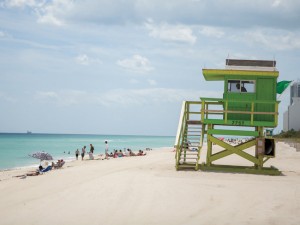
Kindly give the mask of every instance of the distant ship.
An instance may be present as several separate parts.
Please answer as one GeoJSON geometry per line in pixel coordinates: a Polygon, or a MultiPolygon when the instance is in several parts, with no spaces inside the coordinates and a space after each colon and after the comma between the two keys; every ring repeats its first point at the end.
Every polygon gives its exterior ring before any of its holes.
{"type": "Polygon", "coordinates": [[[27,131],[27,134],[32,134],[32,132],[31,131],[27,131]]]}

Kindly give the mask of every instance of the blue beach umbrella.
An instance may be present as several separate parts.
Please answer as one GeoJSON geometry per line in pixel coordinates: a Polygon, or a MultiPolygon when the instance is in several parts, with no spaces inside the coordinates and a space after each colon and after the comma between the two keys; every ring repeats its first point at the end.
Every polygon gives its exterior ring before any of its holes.
{"type": "Polygon", "coordinates": [[[49,153],[43,151],[37,152],[36,152],[28,155],[34,158],[40,159],[40,161],[47,160],[53,160],[53,158],[49,153]]]}

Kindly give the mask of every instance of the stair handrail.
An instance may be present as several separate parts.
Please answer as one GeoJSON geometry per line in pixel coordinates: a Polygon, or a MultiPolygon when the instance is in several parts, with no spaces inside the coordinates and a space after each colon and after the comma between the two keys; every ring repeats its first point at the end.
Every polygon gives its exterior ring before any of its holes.
{"type": "Polygon", "coordinates": [[[182,104],[182,107],[180,116],[179,121],[176,138],[175,141],[174,147],[176,151],[175,160],[176,158],[176,166],[178,162],[179,164],[180,152],[180,148],[183,141],[184,132],[186,124],[187,117],[186,119],[187,113],[187,103],[185,100],[182,104]]]}
{"type": "Polygon", "coordinates": [[[182,125],[184,120],[185,110],[186,101],[183,101],[180,115],[179,120],[178,126],[177,133],[174,146],[177,146],[179,143],[179,141],[181,133],[182,125]]]}

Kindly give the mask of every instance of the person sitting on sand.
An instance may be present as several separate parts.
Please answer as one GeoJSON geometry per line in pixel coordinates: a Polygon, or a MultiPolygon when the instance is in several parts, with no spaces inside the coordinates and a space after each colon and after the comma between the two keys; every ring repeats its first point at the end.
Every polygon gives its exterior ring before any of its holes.
{"type": "Polygon", "coordinates": [[[118,152],[119,151],[115,150],[114,151],[113,157],[116,158],[118,157],[118,152]]]}
{"type": "Polygon", "coordinates": [[[60,161],[59,167],[62,167],[65,163],[65,162],[62,158],[60,161]]]}
{"type": "Polygon", "coordinates": [[[131,149],[128,149],[130,157],[131,156],[136,156],[136,154],[134,152],[133,153],[131,149]]]}
{"type": "Polygon", "coordinates": [[[128,148],[126,151],[125,149],[125,156],[128,157],[130,156],[130,152],[128,148]]]}
{"type": "Polygon", "coordinates": [[[141,151],[140,149],[137,155],[140,156],[145,156],[146,154],[147,153],[143,153],[142,149],[141,151]]]}
{"type": "Polygon", "coordinates": [[[52,162],[52,168],[55,169],[61,168],[65,163],[66,162],[62,159],[60,160],[58,160],[57,163],[52,162]]]}
{"type": "Polygon", "coordinates": [[[118,155],[118,157],[123,157],[124,155],[122,151],[123,150],[119,150],[118,155]]]}

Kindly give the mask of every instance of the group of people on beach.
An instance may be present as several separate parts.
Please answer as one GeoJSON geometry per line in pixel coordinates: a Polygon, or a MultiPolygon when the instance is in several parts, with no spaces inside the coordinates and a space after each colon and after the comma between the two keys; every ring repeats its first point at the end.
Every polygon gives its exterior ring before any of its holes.
{"type": "MultiPolygon", "coordinates": [[[[90,145],[90,149],[89,154],[90,158],[94,158],[93,155],[94,151],[94,147],[91,143],[90,145]]],[[[81,151],[81,159],[83,160],[85,156],[86,152],[86,146],[83,146],[82,150],[81,151]]],[[[79,149],[78,148],[75,152],[76,159],[77,161],[80,153],[79,149]]]]}
{"type": "Polygon", "coordinates": [[[144,156],[147,154],[145,153],[141,150],[140,150],[136,153],[135,153],[130,149],[126,149],[124,153],[122,150],[119,150],[119,151],[115,149],[114,152],[109,152],[111,153],[107,156],[115,158],[121,157],[136,156],[144,156]]]}
{"type": "MultiPolygon", "coordinates": [[[[124,153],[122,150],[118,150],[114,149],[114,151],[109,153],[108,150],[109,150],[108,145],[108,141],[105,141],[105,151],[104,158],[102,158],[102,160],[111,158],[115,158],[129,156],[144,156],[147,154],[143,152],[145,151],[140,150],[136,153],[135,153],[130,149],[129,148],[124,150],[124,153]]],[[[76,159],[77,161],[79,157],[80,154],[81,156],[81,160],[84,160],[84,158],[87,153],[86,146],[83,146],[80,153],[79,149],[76,149],[75,153],[76,159]]],[[[93,144],[90,144],[90,151],[88,152],[89,158],[89,159],[93,160],[94,158],[94,152],[95,148],[94,148],[93,144]]],[[[153,150],[150,148],[146,148],[146,150],[153,150]]],[[[98,156],[102,157],[103,155],[101,154],[98,156]]]]}
{"type": "Polygon", "coordinates": [[[53,161],[51,165],[48,165],[48,162],[45,163],[44,167],[41,165],[39,165],[38,169],[34,171],[28,172],[26,174],[14,176],[17,177],[18,177],[22,179],[26,178],[28,176],[37,176],[45,173],[50,171],[54,169],[58,169],[62,167],[65,163],[66,162],[62,159],[59,159],[56,163],[54,162],[53,161]]]}

